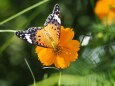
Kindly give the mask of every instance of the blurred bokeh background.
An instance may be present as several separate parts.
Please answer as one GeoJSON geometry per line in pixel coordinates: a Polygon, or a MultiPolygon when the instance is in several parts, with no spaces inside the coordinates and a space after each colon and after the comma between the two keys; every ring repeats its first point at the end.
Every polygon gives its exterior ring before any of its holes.
{"type": "MultiPolygon", "coordinates": [[[[77,61],[73,62],[67,69],[60,70],[62,74],[62,77],[61,82],[62,86],[115,86],[115,24],[107,25],[103,24],[102,22],[95,13],[95,9],[97,1],[98,0],[49,0],[49,1],[13,19],[12,20],[0,25],[0,30],[25,30],[29,27],[36,26],[43,26],[44,23],[48,15],[52,12],[53,6],[57,3],[59,3],[61,10],[61,17],[62,25],[65,27],[71,27],[75,31],[75,35],[74,39],[80,40],[81,44],[80,51],[78,52],[79,56],[77,61]]],[[[0,33],[0,86],[25,86],[32,85],[33,83],[33,79],[31,74],[24,60],[24,58],[26,58],[34,74],[36,81],[36,85],[39,86],[57,86],[58,81],[59,77],[59,71],[58,71],[54,69],[43,69],[43,65],[38,60],[37,55],[35,52],[35,46],[29,44],[15,36],[15,33],[0,33]]],[[[34,4],[38,3],[42,0],[0,0],[0,21],[2,21],[19,12],[29,7],[34,4]]],[[[115,3],[114,5],[114,10],[115,8],[115,3]]],[[[114,17],[115,15],[115,10],[114,12],[114,17]]]]}

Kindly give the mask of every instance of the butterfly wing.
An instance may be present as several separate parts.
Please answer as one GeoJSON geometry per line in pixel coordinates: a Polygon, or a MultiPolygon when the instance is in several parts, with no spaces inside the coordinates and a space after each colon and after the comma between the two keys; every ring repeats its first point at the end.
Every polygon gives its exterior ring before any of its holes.
{"type": "Polygon", "coordinates": [[[48,24],[47,26],[42,29],[38,31],[37,32],[36,37],[37,39],[36,40],[39,46],[40,45],[43,47],[47,47],[52,48],[52,43],[56,43],[54,44],[57,45],[59,41],[59,32],[57,31],[58,29],[55,25],[51,24],[48,24]]]}
{"type": "MultiPolygon", "coordinates": [[[[55,42],[55,44],[57,45],[59,41],[59,37],[60,37],[60,27],[61,27],[61,19],[60,19],[60,8],[59,5],[57,4],[54,7],[52,14],[51,14],[47,18],[44,24],[44,31],[45,31],[45,34],[46,36],[45,37],[49,37],[49,39],[47,38],[49,41],[47,41],[48,43],[46,43],[48,45],[48,47],[51,47],[53,45],[51,44],[52,42],[55,42]],[[50,43],[50,44],[49,44],[50,43]]],[[[38,32],[38,35],[40,32],[38,32]]]]}
{"type": "Polygon", "coordinates": [[[40,27],[30,27],[32,28],[28,28],[28,30],[22,31],[17,31],[16,34],[17,36],[23,40],[24,40],[31,44],[36,44],[34,45],[38,44],[36,42],[36,36],[35,36],[37,31],[43,29],[40,27]]]}
{"type": "Polygon", "coordinates": [[[47,47],[52,48],[52,43],[56,43],[54,44],[57,45],[59,41],[60,33],[61,22],[60,17],[60,9],[58,4],[57,3],[54,7],[52,14],[50,14],[46,20],[46,22],[44,24],[44,28],[40,30],[37,31],[36,35],[36,39],[37,45],[39,45],[43,47],[47,47]]]}
{"type": "Polygon", "coordinates": [[[44,28],[38,27],[34,27],[27,29],[29,30],[24,31],[20,31],[16,32],[16,35],[20,38],[26,41],[31,44],[37,45],[39,46],[52,48],[52,43],[56,43],[54,44],[57,45],[59,41],[60,29],[61,25],[60,14],[60,9],[58,4],[57,3],[54,7],[52,14],[50,14],[46,20],[46,22],[44,24],[44,28]]]}
{"type": "Polygon", "coordinates": [[[59,29],[61,25],[60,14],[60,8],[58,4],[57,3],[54,7],[52,14],[49,15],[46,20],[44,24],[44,26],[47,26],[50,22],[52,24],[56,24],[59,29]]]}
{"type": "Polygon", "coordinates": [[[52,42],[56,41],[54,42],[57,43],[58,43],[58,38],[56,37],[60,34],[57,34],[55,30],[56,30],[56,27],[51,24],[48,24],[47,26],[43,28],[39,27],[32,27],[27,30],[23,31],[17,31],[16,34],[19,38],[28,42],[28,43],[43,47],[47,47],[46,48],[48,47],[51,48],[52,46],[52,42]],[[49,29],[50,32],[46,31],[49,30],[46,28],[50,28],[49,29]],[[51,33],[50,29],[52,29],[52,34],[49,33],[51,33]]]}

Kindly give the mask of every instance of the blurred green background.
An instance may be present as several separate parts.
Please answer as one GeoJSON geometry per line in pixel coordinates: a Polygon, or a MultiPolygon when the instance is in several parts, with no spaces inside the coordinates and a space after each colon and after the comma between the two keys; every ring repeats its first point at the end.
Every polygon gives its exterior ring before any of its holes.
{"type": "MultiPolygon", "coordinates": [[[[61,82],[62,86],[115,86],[115,25],[108,26],[104,26],[95,14],[94,9],[96,4],[96,0],[49,0],[49,1],[17,17],[12,20],[1,25],[0,26],[0,30],[25,30],[30,27],[36,26],[43,26],[44,23],[47,17],[52,11],[53,8],[56,3],[59,3],[61,10],[61,17],[62,25],[65,27],[71,27],[75,31],[75,35],[74,39],[80,40],[81,44],[81,45],[79,53],[79,59],[75,62],[71,63],[71,65],[66,69],[60,70],[62,74],[61,76],[62,76],[61,82]],[[88,44],[85,43],[87,38],[90,38],[88,44]]],[[[32,85],[33,83],[33,79],[31,74],[24,60],[24,58],[26,58],[34,74],[36,81],[36,86],[57,86],[58,81],[59,77],[59,71],[58,71],[54,69],[43,69],[43,66],[37,58],[37,54],[35,52],[35,46],[27,43],[16,37],[14,33],[0,33],[0,86],[25,86],[32,85]]],[[[28,7],[41,1],[42,0],[0,0],[0,21],[2,21],[19,12],[28,7]]]]}

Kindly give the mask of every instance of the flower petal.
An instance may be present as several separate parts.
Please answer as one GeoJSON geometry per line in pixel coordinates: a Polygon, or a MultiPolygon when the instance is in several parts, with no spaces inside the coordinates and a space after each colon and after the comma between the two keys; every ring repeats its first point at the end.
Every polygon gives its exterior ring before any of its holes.
{"type": "Polygon", "coordinates": [[[46,48],[43,49],[39,52],[38,57],[41,62],[42,64],[43,62],[43,65],[49,66],[53,64],[54,62],[55,57],[56,57],[52,51],[52,49],[46,48]]]}
{"type": "Polygon", "coordinates": [[[96,2],[95,12],[99,18],[100,18],[104,25],[115,23],[112,21],[115,20],[115,7],[114,9],[115,4],[115,0],[98,0],[97,4],[96,2]]]}
{"type": "Polygon", "coordinates": [[[57,50],[55,50],[52,48],[53,49],[49,48],[45,48],[37,46],[36,48],[36,52],[38,55],[38,57],[41,62],[42,64],[43,62],[43,65],[49,66],[53,64],[58,68],[62,68],[62,69],[66,68],[71,64],[69,63],[74,61],[78,58],[78,54],[77,52],[80,48],[79,49],[80,45],[79,41],[75,40],[72,40],[74,36],[74,32],[71,30],[73,29],[67,28],[65,30],[63,26],[61,26],[61,30],[60,34],[61,32],[60,37],[60,41],[58,45],[56,45],[57,49],[57,50]],[[56,53],[60,52],[61,52],[58,56],[56,53]],[[59,49],[61,50],[58,50],[58,47],[60,47],[59,49]]]}
{"type": "Polygon", "coordinates": [[[76,61],[76,60],[78,57],[78,53],[77,52],[80,48],[79,49],[80,45],[80,42],[76,40],[72,40],[70,41],[64,46],[62,46],[62,51],[61,55],[57,57],[55,63],[54,61],[56,67],[57,66],[59,68],[65,68],[69,66],[70,64],[70,62],[76,61]]]}
{"type": "Polygon", "coordinates": [[[107,0],[98,0],[97,4],[96,2],[95,13],[98,15],[102,14],[106,15],[107,14],[109,10],[107,1],[108,1],[110,0],[105,1],[107,0]]]}
{"type": "Polygon", "coordinates": [[[69,66],[70,62],[71,62],[75,61],[78,57],[78,55],[76,51],[72,49],[66,49],[68,48],[64,49],[61,55],[62,55],[65,60],[67,66],[69,66]]]}
{"type": "Polygon", "coordinates": [[[78,57],[77,51],[74,50],[69,48],[63,47],[62,49],[62,53],[56,57],[55,61],[54,62],[55,66],[59,68],[63,68],[61,69],[67,68],[70,64],[70,62],[76,61],[76,60],[78,57]]]}
{"type": "Polygon", "coordinates": [[[80,47],[80,42],[76,40],[71,40],[71,42],[70,40],[66,46],[72,50],[77,51],[75,52],[79,51],[80,47]]]}
{"type": "Polygon", "coordinates": [[[109,20],[108,21],[109,24],[113,24],[112,23],[115,19],[115,11],[110,11],[108,17],[109,20]]]}
{"type": "Polygon", "coordinates": [[[54,62],[54,65],[58,68],[62,68],[63,69],[67,67],[67,66],[63,57],[59,56],[57,56],[54,62]]]}
{"type": "Polygon", "coordinates": [[[43,47],[37,46],[36,45],[35,53],[39,53],[42,49],[45,49],[43,47]]]}
{"type": "Polygon", "coordinates": [[[61,44],[64,43],[65,43],[73,39],[74,35],[74,31],[73,33],[72,29],[68,28],[64,29],[63,25],[62,27],[61,25],[61,29],[60,40],[61,44]]]}

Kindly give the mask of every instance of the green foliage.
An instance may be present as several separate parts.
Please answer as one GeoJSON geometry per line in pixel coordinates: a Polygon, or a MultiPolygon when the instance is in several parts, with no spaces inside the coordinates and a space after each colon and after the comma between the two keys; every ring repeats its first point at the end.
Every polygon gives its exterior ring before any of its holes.
{"type": "MultiPolygon", "coordinates": [[[[75,32],[75,36],[74,39],[81,40],[81,45],[79,53],[79,57],[78,60],[70,64],[71,65],[67,69],[61,70],[61,85],[64,86],[115,86],[115,25],[110,25],[104,26],[94,13],[95,1],[96,0],[43,0],[45,1],[29,0],[20,1],[12,0],[13,1],[7,0],[0,0],[0,13],[0,30],[23,30],[29,28],[27,27],[39,26],[43,26],[44,22],[49,14],[52,12],[53,6],[57,3],[59,3],[61,10],[61,15],[62,25],[65,27],[72,27],[75,32]],[[91,37],[90,41],[89,41],[88,45],[82,46],[82,43],[85,37],[91,37]]],[[[16,37],[14,33],[0,33],[0,86],[25,86],[33,84],[33,79],[31,74],[24,60],[26,58],[34,74],[36,81],[36,86],[55,86],[59,85],[58,83],[60,75],[59,75],[57,70],[53,69],[42,69],[42,65],[39,60],[38,62],[37,56],[35,53],[35,46],[30,45],[16,37]]]]}
{"type": "MultiPolygon", "coordinates": [[[[93,74],[82,76],[76,75],[64,74],[63,73],[61,82],[62,86],[110,86],[115,85],[111,82],[113,81],[107,80],[109,79],[105,76],[107,75],[101,74],[93,74]]],[[[57,80],[59,77],[59,75],[54,75],[50,76],[48,79],[45,79],[37,83],[36,82],[36,86],[58,86],[55,84],[59,83],[57,81],[59,80],[57,80]]]]}

